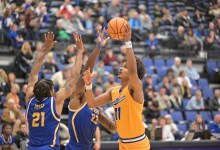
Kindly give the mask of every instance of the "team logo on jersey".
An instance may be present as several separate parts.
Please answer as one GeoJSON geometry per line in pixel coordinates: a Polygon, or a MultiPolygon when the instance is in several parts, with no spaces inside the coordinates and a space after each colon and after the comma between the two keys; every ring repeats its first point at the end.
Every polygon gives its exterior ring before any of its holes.
{"type": "Polygon", "coordinates": [[[121,97],[116,99],[117,100],[113,101],[113,105],[116,105],[123,101],[126,97],[125,95],[121,97]]]}

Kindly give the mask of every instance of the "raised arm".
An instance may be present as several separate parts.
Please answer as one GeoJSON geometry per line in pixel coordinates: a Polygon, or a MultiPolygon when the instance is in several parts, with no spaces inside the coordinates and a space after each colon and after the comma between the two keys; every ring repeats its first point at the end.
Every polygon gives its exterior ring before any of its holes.
{"type": "Polygon", "coordinates": [[[104,93],[95,98],[92,91],[92,82],[95,77],[96,74],[93,72],[91,75],[90,68],[84,72],[83,78],[86,85],[86,90],[85,99],[86,99],[88,104],[90,108],[94,108],[105,105],[106,104],[110,102],[111,102],[112,96],[111,98],[111,94],[112,88],[107,91],[104,93]]]}
{"type": "Polygon", "coordinates": [[[43,64],[43,61],[48,52],[53,48],[56,42],[55,40],[54,42],[54,36],[53,32],[48,32],[48,34],[45,34],[44,37],[45,42],[44,45],[44,49],[38,54],[37,58],[32,67],[32,69],[30,73],[29,78],[28,84],[26,97],[25,100],[27,104],[29,100],[31,99],[29,98],[32,98],[34,94],[33,93],[34,86],[35,84],[38,80],[38,74],[43,64]]]}
{"type": "Polygon", "coordinates": [[[112,133],[117,131],[117,129],[115,121],[114,121],[109,118],[102,112],[100,112],[99,116],[99,120],[100,124],[110,131],[111,133],[112,131],[112,133]]]}
{"type": "MultiPolygon", "coordinates": [[[[89,67],[91,71],[92,72],[95,65],[96,60],[99,55],[100,52],[102,47],[106,45],[107,42],[110,38],[109,37],[105,38],[104,36],[105,32],[105,28],[101,33],[102,26],[98,26],[97,29],[97,36],[98,34],[97,40],[97,44],[93,51],[89,57],[89,58],[84,68],[84,71],[88,69],[89,67]]],[[[85,83],[82,77],[83,76],[81,76],[77,84],[77,91],[75,91],[79,94],[85,91],[84,90],[85,83]]]]}
{"type": "Polygon", "coordinates": [[[138,76],[137,67],[136,59],[135,56],[134,52],[132,48],[131,37],[131,29],[128,23],[127,25],[126,23],[125,28],[125,39],[124,37],[126,48],[127,48],[126,57],[126,62],[129,76],[129,80],[128,87],[131,95],[135,101],[142,104],[144,100],[143,96],[142,83],[138,76]]]}
{"type": "Polygon", "coordinates": [[[77,33],[75,33],[74,36],[75,41],[78,48],[81,48],[77,50],[76,62],[72,70],[72,72],[71,79],[68,80],[63,88],[59,90],[56,94],[56,110],[59,116],[60,115],[61,115],[63,104],[66,98],[70,97],[72,93],[75,89],[77,87],[76,84],[79,78],[80,72],[82,65],[82,60],[83,54],[85,50],[83,44],[81,36],[77,33]]]}

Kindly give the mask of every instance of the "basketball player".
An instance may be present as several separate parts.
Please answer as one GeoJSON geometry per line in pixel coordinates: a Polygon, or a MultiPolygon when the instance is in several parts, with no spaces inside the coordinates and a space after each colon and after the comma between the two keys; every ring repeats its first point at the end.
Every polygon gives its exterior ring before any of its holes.
{"type": "MultiPolygon", "coordinates": [[[[66,150],[90,150],[94,149],[92,144],[94,135],[97,127],[98,121],[106,128],[111,131],[114,132],[116,131],[116,127],[114,122],[109,119],[101,112],[97,109],[96,108],[92,109],[88,108],[87,102],[85,98],[85,82],[84,82],[82,77],[80,77],[78,84],[77,82],[77,87],[72,94],[71,100],[69,104],[68,126],[70,135],[70,140],[65,149],[66,150]]],[[[102,47],[105,46],[106,42],[110,39],[108,38],[104,39],[104,35],[105,29],[101,34],[100,32],[102,27],[98,25],[97,30],[98,30],[97,45],[91,54],[84,69],[88,69],[90,66],[91,70],[93,70],[96,60],[100,52],[102,47]]],[[[94,146],[95,150],[99,149],[94,146]]]]}
{"type": "Polygon", "coordinates": [[[132,47],[131,38],[131,31],[130,27],[127,23],[125,26],[125,36],[124,38],[127,51],[126,58],[123,62],[117,77],[121,80],[121,86],[110,89],[101,95],[95,98],[92,92],[92,81],[96,75],[93,73],[91,74],[89,68],[84,74],[84,80],[86,84],[86,99],[89,106],[93,108],[95,107],[102,106],[112,101],[113,106],[115,111],[115,115],[117,130],[120,138],[119,145],[119,150],[146,150],[150,149],[149,141],[145,134],[145,129],[142,123],[142,112],[144,100],[144,96],[142,86],[142,79],[145,73],[145,67],[140,59],[135,57],[132,47]]]}
{"type": "Polygon", "coordinates": [[[38,56],[32,68],[29,78],[27,93],[26,97],[27,109],[27,116],[29,127],[29,135],[28,150],[56,150],[60,149],[58,135],[58,131],[63,104],[65,99],[71,96],[72,93],[78,80],[82,64],[82,57],[84,49],[80,46],[82,42],[81,37],[75,32],[74,37],[76,43],[77,51],[76,62],[72,70],[72,77],[65,85],[65,86],[56,93],[54,93],[54,86],[52,81],[47,79],[38,80],[38,74],[43,63],[43,61],[47,53],[52,49],[56,42],[52,40],[54,40],[54,33],[48,33],[45,37],[45,44],[44,49],[38,56]]]}

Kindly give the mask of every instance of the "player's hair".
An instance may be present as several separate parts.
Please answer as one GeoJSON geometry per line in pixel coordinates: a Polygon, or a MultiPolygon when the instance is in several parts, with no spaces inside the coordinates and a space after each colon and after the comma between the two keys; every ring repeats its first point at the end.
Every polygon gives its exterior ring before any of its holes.
{"type": "MultiPolygon", "coordinates": [[[[142,80],[145,74],[146,68],[145,70],[145,65],[143,63],[141,59],[135,56],[136,60],[137,67],[137,71],[139,79],[142,80]]],[[[125,58],[122,62],[124,62],[122,63],[126,62],[126,60],[125,58]]]]}
{"type": "Polygon", "coordinates": [[[41,101],[45,99],[46,98],[51,96],[51,92],[49,91],[53,90],[54,86],[53,82],[51,80],[47,79],[42,79],[38,81],[35,84],[33,92],[35,97],[38,101],[41,101]]]}

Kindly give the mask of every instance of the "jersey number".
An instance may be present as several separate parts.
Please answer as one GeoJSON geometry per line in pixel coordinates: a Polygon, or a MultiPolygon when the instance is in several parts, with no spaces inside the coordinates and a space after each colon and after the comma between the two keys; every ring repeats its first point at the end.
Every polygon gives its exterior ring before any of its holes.
{"type": "Polygon", "coordinates": [[[98,115],[94,113],[92,113],[92,116],[91,121],[95,124],[97,124],[98,120],[98,115]]]}
{"type": "Polygon", "coordinates": [[[121,114],[121,107],[117,107],[119,108],[115,108],[115,118],[116,120],[120,120],[121,116],[120,118],[121,114]]]}
{"type": "Polygon", "coordinates": [[[39,127],[39,123],[41,127],[44,127],[45,116],[45,112],[34,112],[32,115],[33,118],[32,123],[32,127],[39,127]]]}

